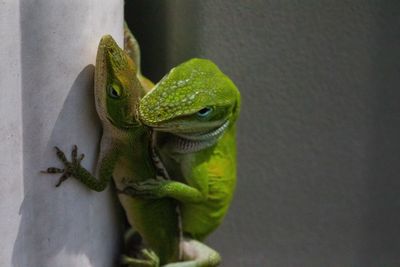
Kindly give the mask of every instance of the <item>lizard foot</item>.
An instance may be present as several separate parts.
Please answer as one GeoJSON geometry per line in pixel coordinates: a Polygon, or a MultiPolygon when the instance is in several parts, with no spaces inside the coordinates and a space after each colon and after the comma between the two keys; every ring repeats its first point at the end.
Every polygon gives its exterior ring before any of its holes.
{"type": "Polygon", "coordinates": [[[142,249],[144,250],[141,250],[141,257],[139,258],[134,258],[124,255],[122,255],[121,262],[122,265],[128,267],[158,267],[160,266],[159,259],[155,252],[151,250],[146,249],[142,249]]]}
{"type": "Polygon", "coordinates": [[[70,177],[73,176],[75,170],[80,167],[80,164],[84,157],[84,154],[81,154],[78,158],[77,153],[77,147],[78,146],[74,145],[71,154],[71,162],[67,160],[65,155],[63,151],[56,146],[55,145],[56,153],[56,154],[59,159],[64,165],[64,169],[52,167],[50,167],[43,171],[40,172],[44,173],[48,173],[52,174],[57,173],[62,173],[61,177],[59,179],[57,185],[56,183],[56,187],[58,187],[66,180],[70,177]]]}

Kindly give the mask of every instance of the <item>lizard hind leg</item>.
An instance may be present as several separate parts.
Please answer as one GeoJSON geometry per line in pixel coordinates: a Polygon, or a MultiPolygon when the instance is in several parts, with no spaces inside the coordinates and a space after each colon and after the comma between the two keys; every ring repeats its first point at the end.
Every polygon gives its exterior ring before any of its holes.
{"type": "Polygon", "coordinates": [[[151,249],[144,248],[143,242],[142,238],[138,232],[132,228],[129,228],[126,232],[124,236],[124,251],[122,255],[120,260],[122,266],[127,267],[160,267],[159,258],[151,249]]]}
{"type": "Polygon", "coordinates": [[[163,267],[215,267],[220,265],[221,259],[219,253],[214,250],[203,243],[197,240],[185,238],[181,243],[181,248],[183,255],[183,261],[179,262],[171,263],[161,266],[163,267]]]}

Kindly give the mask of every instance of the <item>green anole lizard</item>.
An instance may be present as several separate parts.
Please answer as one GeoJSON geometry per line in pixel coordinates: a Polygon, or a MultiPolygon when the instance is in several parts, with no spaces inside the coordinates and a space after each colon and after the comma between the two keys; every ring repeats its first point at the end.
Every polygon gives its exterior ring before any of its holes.
{"type": "MultiPolygon", "coordinates": [[[[218,253],[197,240],[196,240],[188,236],[180,241],[180,250],[183,262],[166,264],[165,267],[207,267],[216,266],[220,263],[220,258],[218,253]]],[[[139,45],[127,26],[126,23],[124,28],[125,44],[125,51],[129,54],[136,64],[138,66],[140,66],[140,50],[139,45]]],[[[152,155],[160,174],[165,177],[169,178],[164,166],[157,154],[155,146],[155,135],[153,135],[152,150],[152,155]]],[[[154,84],[142,75],[139,67],[137,75],[138,78],[147,92],[151,90],[154,84]]],[[[198,85],[206,81],[201,79],[202,77],[196,77],[192,80],[198,85]]],[[[213,70],[212,68],[210,72],[217,70],[216,74],[219,74],[215,65],[213,70]]],[[[176,68],[180,71],[184,70],[189,71],[185,68],[176,68]]],[[[204,61],[205,65],[213,63],[204,61]]],[[[192,66],[188,66],[189,70],[192,66]]],[[[198,62],[193,65],[196,66],[198,62]]]]}
{"type": "MultiPolygon", "coordinates": [[[[155,199],[167,197],[177,199],[180,203],[183,232],[187,238],[183,246],[185,251],[195,251],[199,254],[207,255],[208,260],[202,266],[217,266],[219,261],[219,255],[204,245],[200,249],[198,241],[194,246],[192,238],[201,241],[214,230],[218,227],[226,213],[231,201],[236,182],[236,159],[235,122],[239,114],[240,100],[240,94],[236,87],[229,78],[222,73],[215,64],[208,60],[200,59],[193,59],[174,68],[140,101],[139,110],[140,121],[154,129],[157,136],[157,146],[162,161],[167,171],[173,180],[150,179],[145,181],[132,183],[124,192],[128,194],[155,199]]],[[[177,266],[173,264],[166,266],[177,266]]]]}
{"type": "MultiPolygon", "coordinates": [[[[136,77],[137,70],[134,62],[115,42],[110,35],[102,37],[98,48],[95,71],[95,84],[94,88],[96,108],[102,124],[103,130],[98,166],[98,179],[91,174],[79,164],[83,158],[83,154],[78,158],[76,145],[72,151],[72,160],[68,161],[62,151],[56,147],[58,157],[64,165],[64,169],[48,168],[45,173],[63,173],[57,186],[70,177],[74,177],[91,189],[97,191],[104,191],[113,176],[117,190],[123,191],[126,183],[143,181],[150,178],[155,178],[156,174],[148,147],[151,135],[150,130],[138,122],[137,111],[140,97],[143,95],[144,91],[136,77]]],[[[179,244],[180,238],[175,201],[169,198],[148,200],[138,197],[132,197],[125,194],[119,194],[119,199],[125,211],[128,221],[141,235],[148,250],[144,250],[141,259],[129,259],[129,266],[159,266],[158,259],[161,264],[179,261],[179,244]]]]}

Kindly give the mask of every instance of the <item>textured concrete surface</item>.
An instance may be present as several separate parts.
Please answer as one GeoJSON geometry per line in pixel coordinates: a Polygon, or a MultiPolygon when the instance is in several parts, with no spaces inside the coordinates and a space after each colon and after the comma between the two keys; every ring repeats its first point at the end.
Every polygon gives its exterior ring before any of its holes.
{"type": "Polygon", "coordinates": [[[144,73],[156,81],[174,65],[193,56],[211,58],[237,83],[243,95],[243,106],[239,126],[239,178],[235,200],[223,226],[209,238],[208,243],[222,253],[224,262],[221,266],[250,267],[258,266],[275,267],[303,266],[310,267],[332,266],[351,267],[395,267],[400,265],[400,144],[399,140],[400,132],[400,2],[396,0],[386,1],[226,1],[129,1],[125,13],[142,45],[144,73]]]}
{"type": "Polygon", "coordinates": [[[94,170],[95,157],[98,147],[100,128],[94,108],[93,91],[93,75],[95,58],[98,42],[103,34],[110,33],[122,44],[123,2],[119,0],[83,1],[74,0],[70,1],[23,0],[21,1],[0,1],[0,57],[2,63],[0,67],[0,87],[3,95],[0,99],[0,111],[2,115],[0,122],[0,134],[2,138],[0,145],[0,176],[2,180],[0,191],[0,266],[32,267],[111,266],[115,260],[119,246],[115,201],[109,192],[97,193],[91,192],[72,179],[56,189],[57,176],[40,174],[39,171],[50,166],[61,166],[54,153],[53,146],[58,145],[69,154],[73,144],[77,144],[86,157],[83,164],[90,170],[94,170]]]}

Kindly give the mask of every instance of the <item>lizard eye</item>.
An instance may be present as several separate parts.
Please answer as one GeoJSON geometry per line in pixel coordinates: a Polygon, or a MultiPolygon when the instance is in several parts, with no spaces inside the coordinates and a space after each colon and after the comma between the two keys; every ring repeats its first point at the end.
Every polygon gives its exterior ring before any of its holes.
{"type": "Polygon", "coordinates": [[[202,117],[207,117],[210,113],[211,115],[212,109],[211,107],[210,107],[206,107],[202,109],[197,112],[197,116],[202,117]]]}
{"type": "Polygon", "coordinates": [[[119,98],[121,95],[121,91],[119,86],[114,85],[110,85],[108,88],[108,93],[110,97],[115,98],[119,98]]]}

